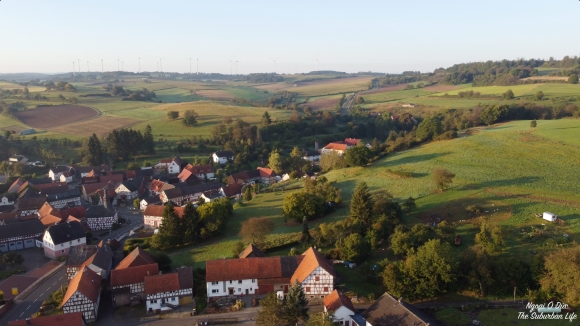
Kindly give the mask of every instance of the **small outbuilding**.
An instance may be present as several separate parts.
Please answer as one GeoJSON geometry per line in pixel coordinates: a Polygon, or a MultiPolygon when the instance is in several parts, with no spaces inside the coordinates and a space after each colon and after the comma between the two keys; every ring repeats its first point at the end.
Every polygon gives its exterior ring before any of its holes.
{"type": "Polygon", "coordinates": [[[557,215],[550,212],[544,212],[543,215],[543,219],[552,222],[556,222],[558,220],[558,216],[557,215]]]}

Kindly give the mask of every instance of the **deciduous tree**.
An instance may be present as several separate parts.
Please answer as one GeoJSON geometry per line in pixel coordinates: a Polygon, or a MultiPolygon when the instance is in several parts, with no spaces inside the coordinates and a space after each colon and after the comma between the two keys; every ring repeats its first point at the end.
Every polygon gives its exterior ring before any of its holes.
{"type": "Polygon", "coordinates": [[[433,179],[434,182],[437,188],[438,189],[442,191],[450,187],[452,183],[455,176],[456,175],[452,173],[445,169],[441,168],[435,168],[432,173],[433,179]]]}
{"type": "Polygon", "coordinates": [[[251,243],[255,244],[258,248],[263,248],[265,237],[273,231],[275,227],[275,223],[270,218],[264,217],[258,217],[254,218],[251,218],[242,223],[239,233],[239,236],[247,243],[251,243]]]}

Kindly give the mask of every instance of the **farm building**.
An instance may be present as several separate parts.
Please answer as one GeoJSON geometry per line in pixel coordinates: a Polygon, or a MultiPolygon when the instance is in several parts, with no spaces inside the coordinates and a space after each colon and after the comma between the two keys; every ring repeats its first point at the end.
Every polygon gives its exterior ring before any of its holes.
{"type": "Polygon", "coordinates": [[[193,287],[192,269],[188,267],[182,267],[176,269],[175,273],[147,276],[144,279],[144,286],[146,297],[146,308],[148,313],[155,313],[166,310],[170,310],[181,305],[192,303],[193,287]]]}
{"type": "Polygon", "coordinates": [[[440,324],[424,314],[418,309],[400,299],[396,299],[388,293],[384,293],[379,299],[374,302],[371,306],[361,313],[358,313],[351,315],[352,325],[378,326],[383,325],[403,326],[412,325],[427,325],[436,326],[440,324]]]}
{"type": "Polygon", "coordinates": [[[549,212],[544,212],[543,215],[543,219],[552,222],[554,222],[558,220],[558,216],[556,214],[549,212]]]}
{"type": "Polygon", "coordinates": [[[63,299],[62,306],[63,314],[82,312],[83,316],[87,322],[94,322],[98,316],[98,311],[101,292],[101,285],[102,281],[100,276],[89,268],[83,265],[80,270],[70,282],[66,293],[63,299]]]}
{"type": "Polygon", "coordinates": [[[18,163],[25,164],[28,160],[28,158],[26,156],[22,155],[12,155],[11,157],[10,155],[8,162],[11,164],[18,163]]]}
{"type": "Polygon", "coordinates": [[[41,239],[41,238],[45,228],[41,221],[35,218],[30,220],[11,223],[4,225],[0,227],[0,252],[4,252],[18,250],[26,248],[31,248],[37,245],[36,241],[41,239]]]}
{"type": "Polygon", "coordinates": [[[225,164],[229,162],[234,160],[234,155],[232,151],[226,150],[222,150],[224,151],[218,151],[212,154],[212,161],[215,163],[221,164],[225,164]]]}
{"type": "Polygon", "coordinates": [[[61,256],[68,255],[69,249],[73,246],[83,245],[86,244],[86,239],[84,229],[80,222],[66,222],[68,223],[57,224],[49,227],[45,232],[43,238],[43,244],[45,255],[50,258],[55,259],[61,256]]]}
{"type": "Polygon", "coordinates": [[[245,184],[253,184],[257,182],[260,183],[267,184],[276,183],[276,173],[272,170],[268,168],[258,167],[257,169],[233,174],[228,177],[228,184],[232,184],[236,183],[244,185],[245,184]]]}
{"type": "Polygon", "coordinates": [[[176,157],[161,160],[155,165],[155,169],[160,169],[158,170],[166,169],[169,174],[178,174],[181,172],[182,166],[184,163],[182,159],[178,156],[174,156],[176,157]]]}
{"type": "Polygon", "coordinates": [[[332,293],[325,297],[323,301],[324,308],[324,312],[326,313],[333,312],[335,319],[335,321],[343,325],[350,325],[350,316],[355,314],[357,311],[349,298],[343,293],[335,289],[332,293]]]}

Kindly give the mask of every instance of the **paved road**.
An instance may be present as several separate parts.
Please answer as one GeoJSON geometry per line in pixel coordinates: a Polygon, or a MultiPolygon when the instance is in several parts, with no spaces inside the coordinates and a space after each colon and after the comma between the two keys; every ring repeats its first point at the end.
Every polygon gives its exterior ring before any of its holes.
{"type": "Polygon", "coordinates": [[[65,268],[64,268],[52,276],[45,280],[33,291],[20,301],[16,302],[5,316],[0,319],[0,325],[5,325],[9,321],[24,319],[28,317],[39,310],[42,303],[45,300],[62,285],[66,285],[67,283],[65,268]]]}

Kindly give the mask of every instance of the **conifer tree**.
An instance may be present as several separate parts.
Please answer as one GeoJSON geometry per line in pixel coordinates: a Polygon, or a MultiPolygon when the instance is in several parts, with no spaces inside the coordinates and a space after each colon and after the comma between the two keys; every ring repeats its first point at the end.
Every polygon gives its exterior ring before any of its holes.
{"type": "Polygon", "coordinates": [[[281,311],[283,319],[289,324],[306,323],[309,318],[308,309],[309,311],[308,302],[301,284],[296,280],[294,284],[290,287],[286,296],[283,303],[283,307],[281,311]]]}
{"type": "Polygon", "coordinates": [[[349,218],[351,219],[362,227],[362,232],[365,233],[367,229],[371,226],[372,222],[372,209],[373,205],[367,184],[363,182],[356,187],[351,200],[349,218]]]}

